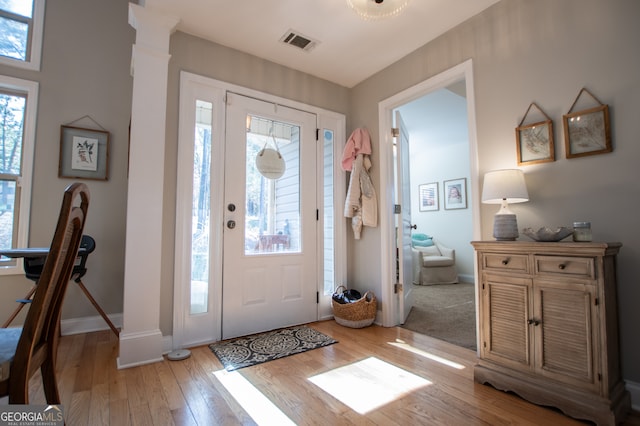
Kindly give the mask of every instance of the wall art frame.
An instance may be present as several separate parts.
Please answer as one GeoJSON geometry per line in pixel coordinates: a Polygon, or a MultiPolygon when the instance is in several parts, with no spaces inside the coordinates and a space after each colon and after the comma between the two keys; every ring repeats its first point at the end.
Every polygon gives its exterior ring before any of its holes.
{"type": "Polygon", "coordinates": [[[553,122],[545,112],[536,103],[531,103],[516,130],[517,161],[519,166],[551,162],[555,161],[555,149],[553,133],[553,122]],[[546,119],[545,120],[525,125],[523,124],[532,106],[538,109],[546,119]]]}
{"type": "Polygon", "coordinates": [[[443,190],[444,206],[445,210],[463,209],[467,209],[467,201],[466,178],[455,179],[443,181],[443,190]]]}
{"type": "Polygon", "coordinates": [[[108,131],[84,128],[66,125],[62,125],[60,133],[60,147],[58,177],[63,178],[98,180],[108,180],[109,151],[110,135],[108,131]]]}
{"type": "Polygon", "coordinates": [[[565,154],[568,159],[600,154],[612,152],[611,131],[608,105],[602,103],[592,94],[587,89],[583,88],[569,110],[568,114],[563,115],[563,121],[565,144],[565,154]],[[599,104],[597,106],[574,112],[571,112],[584,91],[588,94],[599,104]]]}
{"type": "Polygon", "coordinates": [[[435,211],[439,210],[439,200],[438,183],[436,182],[419,185],[418,189],[419,197],[419,212],[435,211]]]}

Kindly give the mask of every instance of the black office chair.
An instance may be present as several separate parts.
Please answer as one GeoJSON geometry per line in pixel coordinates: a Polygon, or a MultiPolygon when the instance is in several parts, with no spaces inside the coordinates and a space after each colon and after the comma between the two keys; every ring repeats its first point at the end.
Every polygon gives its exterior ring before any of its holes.
{"type": "MultiPolygon", "coordinates": [[[[95,240],[90,235],[83,235],[81,241],[76,260],[72,272],[71,279],[77,283],[82,291],[107,323],[116,336],[119,336],[119,331],[114,325],[86,288],[81,279],[87,272],[86,263],[89,255],[95,250],[96,246],[95,240]]],[[[46,258],[40,257],[30,258],[24,257],[24,268],[26,278],[33,280],[36,284],[40,277],[46,258]]],[[[36,289],[35,285],[24,298],[16,300],[19,304],[16,309],[2,326],[2,328],[6,328],[15,318],[25,305],[32,302],[32,297],[36,289]]]]}

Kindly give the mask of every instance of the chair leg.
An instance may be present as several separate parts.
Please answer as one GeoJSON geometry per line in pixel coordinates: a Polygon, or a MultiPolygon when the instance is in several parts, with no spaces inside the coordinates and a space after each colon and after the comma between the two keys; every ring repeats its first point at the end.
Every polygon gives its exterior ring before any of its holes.
{"type": "Polygon", "coordinates": [[[57,405],[61,403],[61,401],[58,389],[55,368],[55,360],[56,356],[49,354],[41,366],[41,372],[44,391],[47,403],[53,405],[57,405]]]}
{"type": "Polygon", "coordinates": [[[81,280],[77,280],[76,282],[89,300],[93,305],[106,322],[117,337],[119,337],[119,331],[114,325],[107,315],[97,302],[92,296],[84,285],[81,280]]]}
{"type": "MultiPolygon", "coordinates": [[[[9,317],[2,326],[1,328],[7,328],[20,312],[22,308],[27,304],[23,302],[18,302],[19,304],[18,306],[9,317]]],[[[30,299],[35,292],[36,288],[35,284],[33,287],[27,294],[24,298],[25,300],[30,299]]]]}
{"type": "Polygon", "coordinates": [[[24,405],[29,404],[29,396],[28,391],[29,379],[27,376],[27,372],[26,370],[22,373],[13,375],[9,378],[10,382],[9,387],[9,396],[8,400],[9,404],[17,404],[24,405]]]}

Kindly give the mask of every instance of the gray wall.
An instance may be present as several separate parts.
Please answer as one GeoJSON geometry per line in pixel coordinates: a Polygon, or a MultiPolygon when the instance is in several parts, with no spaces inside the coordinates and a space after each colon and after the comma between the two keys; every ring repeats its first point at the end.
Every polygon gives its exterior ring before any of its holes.
{"type": "MultiPolygon", "coordinates": [[[[58,164],[60,141],[60,126],[88,115],[110,133],[109,181],[86,181],[91,192],[91,200],[84,232],[94,237],[97,243],[96,252],[90,256],[88,263],[89,271],[83,281],[107,313],[122,313],[124,259],[124,239],[127,183],[128,129],[130,119],[132,80],[129,72],[134,31],[128,24],[128,0],[73,0],[57,1],[47,1],[44,28],[44,38],[41,71],[25,71],[6,66],[0,66],[0,74],[40,82],[39,90],[29,245],[34,246],[48,246],[51,241],[64,190],[74,180],[58,178],[58,164]]],[[[0,276],[1,293],[0,310],[3,320],[16,305],[14,300],[23,296],[33,283],[20,276],[0,276]]],[[[76,286],[70,285],[63,308],[63,319],[99,315],[76,286]]],[[[85,118],[74,124],[79,127],[100,128],[90,119],[85,118]]],[[[22,323],[23,312],[15,324],[22,323]]]]}
{"type": "MultiPolygon", "coordinates": [[[[473,58],[480,176],[489,170],[516,167],[515,130],[531,102],[536,102],[554,121],[556,162],[523,167],[532,201],[512,206],[518,216],[519,226],[570,225],[575,220],[591,221],[595,241],[621,241],[624,245],[618,259],[618,290],[623,370],[624,378],[640,382],[640,342],[633,327],[640,322],[640,287],[636,284],[640,271],[640,237],[636,221],[640,186],[637,181],[640,150],[637,134],[638,100],[640,96],[640,55],[637,44],[640,39],[640,2],[633,0],[614,0],[605,2],[598,0],[504,0],[464,23],[353,88],[351,95],[350,119],[354,126],[368,126],[376,145],[379,141],[377,103],[468,59],[473,58]],[[565,158],[562,117],[569,110],[581,87],[586,87],[610,108],[614,152],[606,154],[569,160],[565,158]]],[[[369,267],[380,257],[380,229],[366,229],[360,242],[349,241],[349,279],[364,288],[382,291],[377,269],[369,267]]],[[[496,205],[488,205],[481,208],[482,233],[483,239],[492,239],[492,221],[496,205]]],[[[375,184],[379,189],[379,158],[374,146],[372,171],[375,184]]]]}

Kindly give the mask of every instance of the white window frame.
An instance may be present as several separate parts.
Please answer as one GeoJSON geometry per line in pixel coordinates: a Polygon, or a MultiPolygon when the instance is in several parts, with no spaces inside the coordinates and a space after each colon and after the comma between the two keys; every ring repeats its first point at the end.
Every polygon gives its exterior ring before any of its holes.
{"type": "Polygon", "coordinates": [[[23,60],[1,56],[0,57],[0,64],[8,65],[13,67],[37,71],[40,71],[42,46],[43,42],[43,35],[45,8],[45,0],[34,0],[33,5],[33,15],[31,20],[32,24],[30,49],[27,53],[27,59],[23,60]]]}
{"type": "MultiPolygon", "coordinates": [[[[27,247],[29,235],[33,167],[35,152],[35,141],[37,110],[37,105],[39,85],[37,82],[0,75],[0,88],[23,94],[26,98],[23,127],[24,131],[22,150],[22,160],[21,175],[16,183],[20,190],[19,206],[15,206],[18,212],[17,247],[27,247]]],[[[0,275],[14,275],[23,274],[22,262],[18,261],[15,265],[0,266],[0,275]]]]}

